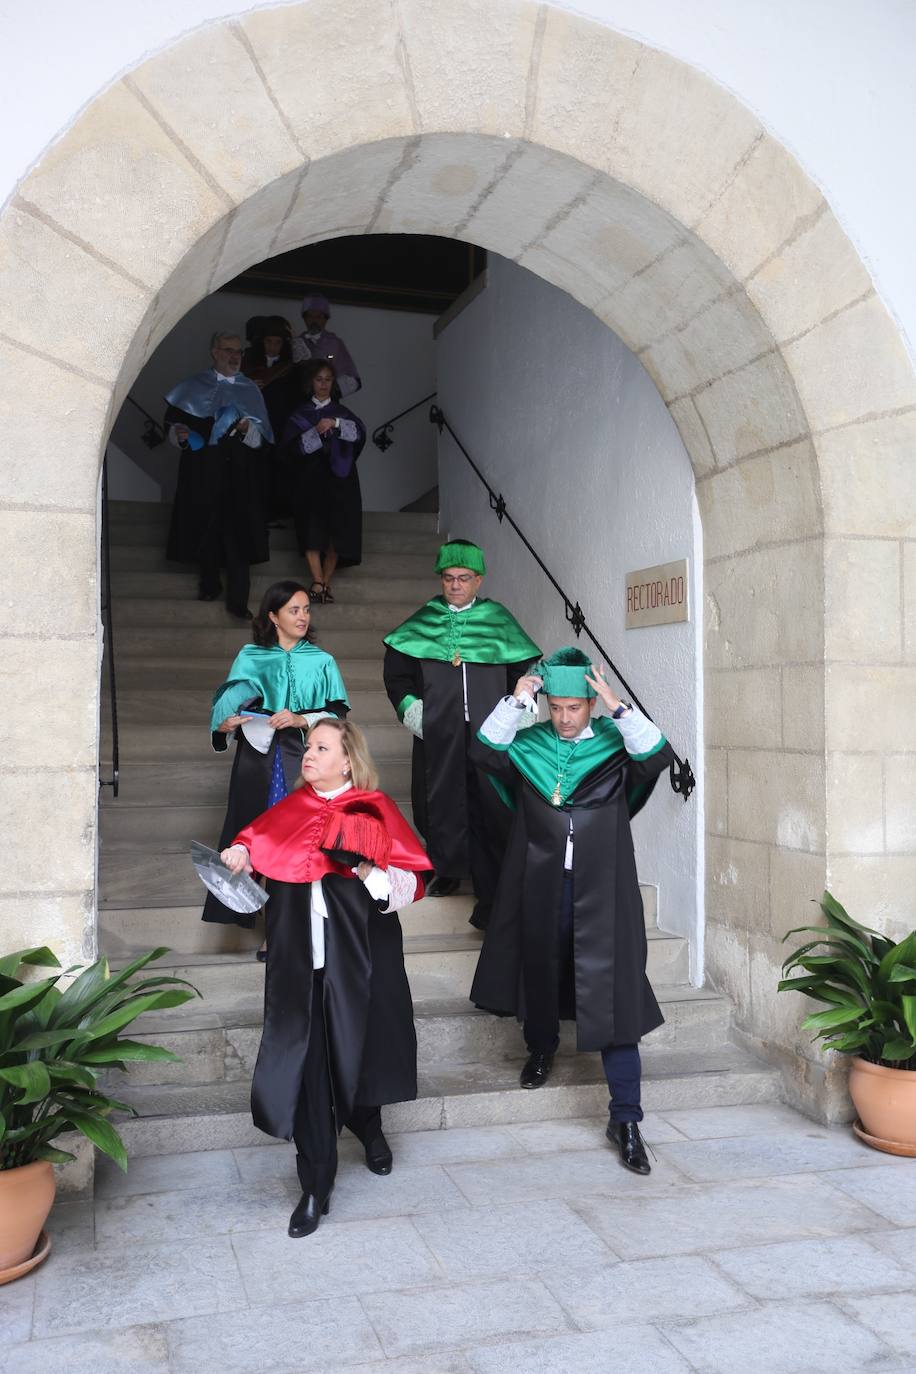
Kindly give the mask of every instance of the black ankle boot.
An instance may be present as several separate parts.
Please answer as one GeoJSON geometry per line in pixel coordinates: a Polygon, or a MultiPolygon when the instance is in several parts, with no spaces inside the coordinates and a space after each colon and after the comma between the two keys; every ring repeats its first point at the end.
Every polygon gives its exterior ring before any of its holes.
{"type": "Polygon", "coordinates": [[[649,1175],[651,1169],[637,1122],[616,1122],[610,1121],[606,1131],[606,1138],[618,1148],[623,1166],[639,1175],[649,1175]]]}
{"type": "Polygon", "coordinates": [[[312,1234],[318,1227],[322,1216],[328,1215],[329,1209],[329,1197],[321,1199],[312,1193],[303,1193],[299,1202],[291,1215],[288,1228],[288,1235],[292,1238],[301,1238],[312,1234]]]}

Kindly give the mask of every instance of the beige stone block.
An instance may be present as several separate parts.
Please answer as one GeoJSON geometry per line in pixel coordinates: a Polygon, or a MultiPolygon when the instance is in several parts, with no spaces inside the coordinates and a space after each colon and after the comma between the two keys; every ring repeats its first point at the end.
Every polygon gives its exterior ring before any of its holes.
{"type": "MultiPolygon", "coordinates": [[[[84,892],[50,892],[32,891],[25,893],[0,894],[0,928],[3,932],[2,949],[4,954],[20,949],[48,945],[65,968],[75,963],[90,962],[95,958],[95,923],[91,885],[84,892]]],[[[54,850],[55,837],[50,835],[47,839],[49,855],[54,850]]]]}
{"type": "MultiPolygon", "coordinates": [[[[807,924],[817,924],[821,920],[818,903],[826,885],[826,859],[823,853],[812,853],[775,847],[770,852],[770,932],[775,940],[781,942],[788,931],[807,924]]],[[[780,963],[795,945],[793,936],[781,949],[780,963]]]]}
{"type": "Polygon", "coordinates": [[[290,210],[302,176],[301,168],[277,179],[249,198],[232,214],[224,233],[218,262],[211,281],[211,289],[216,289],[253,265],[273,255],[273,243],[290,210]]]}
{"type": "Polygon", "coordinates": [[[831,753],[827,760],[827,832],[831,856],[844,853],[861,854],[877,854],[884,852],[884,785],[882,756],[875,754],[853,753],[831,753]]]}
{"type": "MultiPolygon", "coordinates": [[[[0,331],[13,339],[105,382],[113,382],[121,366],[122,358],[143,318],[152,293],[135,285],[31,215],[12,206],[3,214],[0,230],[0,331]]],[[[28,424],[33,406],[30,399],[22,424],[28,424]]]]}
{"type": "Polygon", "coordinates": [[[694,400],[705,426],[719,466],[726,466],[739,459],[787,444],[806,434],[807,424],[790,374],[779,354],[772,352],[737,371],[722,377],[697,393],[694,400]]]}
{"type": "Polygon", "coordinates": [[[902,545],[903,575],[903,618],[904,658],[911,663],[916,661],[916,542],[909,542],[902,545]]]}
{"type": "Polygon", "coordinates": [[[825,651],[828,659],[843,662],[871,663],[875,661],[898,661],[902,658],[900,544],[891,541],[831,539],[825,541],[825,651]]]}
{"type": "Polygon", "coordinates": [[[916,750],[916,667],[902,666],[828,665],[826,700],[827,746],[830,751],[856,751],[897,753],[916,750]]]}
{"type": "Polygon", "coordinates": [[[768,849],[765,844],[748,843],[731,837],[709,835],[706,847],[706,912],[708,921],[717,926],[739,931],[767,927],[769,916],[769,874],[768,849]]]}
{"type": "Polygon", "coordinates": [[[700,478],[715,469],[715,456],[705,427],[692,397],[685,397],[670,403],[669,409],[691,459],[695,477],[700,478]]]}
{"type": "MultiPolygon", "coordinates": [[[[705,948],[707,984],[729,997],[735,1009],[735,1018],[739,1024],[746,1020],[750,1006],[749,937],[747,929],[736,929],[710,922],[706,926],[705,948]]],[[[707,879],[707,894],[711,888],[711,882],[707,879]]]]}
{"type": "Polygon", "coordinates": [[[62,640],[49,637],[0,639],[0,692],[7,703],[40,703],[42,729],[36,730],[31,711],[8,711],[4,732],[3,764],[8,767],[94,767],[97,759],[98,691],[98,649],[94,635],[78,640],[62,640]]]}
{"type": "MultiPolygon", "coordinates": [[[[53,769],[30,768],[21,772],[2,771],[2,788],[6,818],[5,835],[7,854],[2,881],[7,893],[91,893],[95,883],[96,861],[96,821],[98,782],[96,768],[70,769],[60,767],[53,769]]],[[[61,755],[66,762],[67,748],[62,744],[61,755]]]]}
{"type": "Polygon", "coordinates": [[[520,154],[473,212],[466,226],[467,237],[484,246],[491,246],[505,257],[516,258],[528,246],[537,242],[550,224],[584,196],[594,174],[579,163],[561,154],[522,143],[520,154]]]}
{"type": "Polygon", "coordinates": [[[727,834],[727,754],[725,749],[706,746],[704,753],[704,786],[705,820],[706,831],[710,834],[723,836],[727,834]]]}
{"type": "Polygon", "coordinates": [[[417,130],[405,73],[404,58],[395,10],[389,0],[366,4],[366,0],[342,0],[334,5],[312,3],[257,10],[243,15],[238,22],[250,41],[269,86],[308,157],[321,157],[351,145],[414,134],[417,130]],[[308,77],[320,59],[320,88],[308,77]]]}
{"type": "Polygon", "coordinates": [[[823,851],[825,824],[825,773],[823,755],[759,750],[730,750],[728,771],[729,819],[730,834],[737,838],[811,852],[823,851]]]}
{"type": "Polygon", "coordinates": [[[3,499],[11,503],[85,510],[94,514],[97,502],[101,441],[104,434],[110,396],[106,388],[24,351],[0,342],[0,432],[7,435],[8,452],[14,457],[4,468],[3,499]],[[53,397],[53,405],[34,404],[38,397],[53,397]]]}
{"type": "Polygon", "coordinates": [[[672,370],[672,376],[680,374],[682,391],[711,383],[773,350],[773,340],[756,310],[742,291],[738,290],[704,310],[687,324],[652,345],[647,352],[661,371],[672,370]]]}
{"type": "Polygon", "coordinates": [[[780,343],[801,334],[872,290],[871,279],[854,248],[831,213],[826,211],[764,263],[746,283],[746,291],[780,343]]]}
{"type": "Polygon", "coordinates": [[[830,856],[828,872],[828,888],[855,919],[880,931],[895,940],[901,940],[916,927],[916,856],[885,854],[878,856],[830,856]]]}
{"type": "Polygon", "coordinates": [[[488,186],[502,174],[512,146],[497,140],[485,140],[462,134],[425,136],[410,161],[386,190],[373,226],[375,232],[456,234],[488,186]]]}
{"type": "Polygon", "coordinates": [[[97,561],[97,540],[95,515],[0,509],[0,546],[5,550],[3,583],[0,595],[0,634],[81,637],[95,638],[98,612],[97,561]]]}
{"type": "Polygon", "coordinates": [[[885,758],[885,797],[886,847],[888,851],[896,853],[916,854],[916,762],[912,755],[892,755],[885,758]]]}
{"type": "MultiPolygon", "coordinates": [[[[606,283],[593,279],[576,261],[561,256],[540,244],[528,250],[518,260],[521,265],[565,292],[582,305],[600,315],[596,307],[606,298],[606,283]]],[[[627,340],[624,334],[619,334],[626,344],[627,340]]]]}
{"type": "Polygon", "coordinates": [[[730,288],[734,281],[716,259],[691,235],[682,242],[661,256],[632,278],[616,293],[613,308],[630,322],[630,333],[639,349],[645,347],[675,328],[685,324],[730,288]]]}
{"type": "Polygon", "coordinates": [[[827,429],[867,416],[916,405],[916,377],[898,328],[880,301],[873,296],[833,317],[783,349],[812,429],[827,429]]]}
{"type": "Polygon", "coordinates": [[[916,410],[905,414],[867,421],[815,437],[820,466],[825,528],[833,534],[861,534],[882,537],[916,538],[916,464],[911,459],[916,446],[916,410]]]}
{"type": "Polygon", "coordinates": [[[706,739],[709,745],[733,748],[773,748],[781,745],[781,692],[779,668],[756,668],[742,670],[710,671],[706,673],[704,709],[706,739]]]}
{"type": "Polygon", "coordinates": [[[823,663],[812,665],[795,665],[782,668],[782,714],[783,744],[788,750],[819,751],[825,747],[825,671],[823,663]]]}
{"type": "Polygon", "coordinates": [[[751,458],[704,478],[697,486],[697,496],[703,521],[704,551],[707,558],[716,558],[787,539],[801,539],[820,532],[821,521],[816,463],[812,445],[806,441],[751,458]]]}
{"type": "Polygon", "coordinates": [[[758,550],[706,563],[704,571],[706,664],[709,669],[750,667],[774,664],[807,663],[823,654],[823,574],[821,541],[812,539],[805,542],[758,550]]]}
{"type": "Polygon", "coordinates": [[[469,0],[449,10],[446,23],[438,0],[399,0],[398,7],[420,127],[424,130],[472,129],[500,137],[521,137],[525,131],[527,87],[539,10],[525,0],[506,0],[496,7],[485,0],[469,0]]]}
{"type": "Polygon", "coordinates": [[[155,289],[212,223],[224,213],[228,200],[214,191],[188,158],[123,83],[117,84],[92,101],[71,129],[49,149],[21,188],[22,196],[130,275],[155,289]]]}
{"type": "Polygon", "coordinates": [[[411,160],[406,140],[392,139],[379,143],[366,145],[311,162],[299,186],[289,215],[283,223],[278,222],[277,233],[271,252],[281,253],[313,241],[342,226],[349,226],[349,232],[358,233],[366,232],[374,218],[381,195],[402,162],[411,160]]]}
{"type": "Polygon", "coordinates": [[[230,25],[208,25],[151,57],[132,73],[129,80],[234,202],[240,203],[271,181],[302,166],[303,155],[280,116],[236,31],[230,25]]]}
{"type": "Polygon", "coordinates": [[[819,191],[786,148],[768,135],[764,135],[696,227],[696,232],[739,279],[743,279],[796,232],[800,221],[814,215],[823,204],[819,191]]]}
{"type": "Polygon", "coordinates": [[[531,139],[570,153],[639,189],[686,224],[691,226],[719,195],[761,132],[751,113],[721,87],[683,63],[611,30],[548,6],[531,131],[531,139]]]}
{"type": "Polygon", "coordinates": [[[797,994],[778,992],[778,984],[783,975],[782,965],[786,950],[766,932],[751,935],[749,946],[750,1013],[748,1026],[753,1028],[753,1034],[768,1043],[799,1050],[807,1046],[810,1038],[807,1032],[801,1031],[801,1022],[815,1007],[814,1003],[797,994]]]}

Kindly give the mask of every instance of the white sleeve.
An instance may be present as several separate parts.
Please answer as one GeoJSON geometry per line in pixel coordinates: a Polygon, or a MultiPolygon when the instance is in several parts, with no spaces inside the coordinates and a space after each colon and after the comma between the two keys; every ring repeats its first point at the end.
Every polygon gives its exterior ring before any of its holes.
{"type": "Polygon", "coordinates": [[[411,703],[404,713],[402,724],[419,739],[423,740],[423,701],[419,699],[411,703]]]}
{"type": "Polygon", "coordinates": [[[417,879],[415,873],[390,866],[385,871],[374,865],[367,876],[362,880],[370,895],[377,901],[387,901],[382,914],[392,914],[401,908],[410,904],[414,899],[417,887],[417,879]]]}
{"type": "Polygon", "coordinates": [[[348,375],[338,375],[337,380],[338,386],[342,397],[353,394],[360,389],[361,385],[359,378],[348,375]]]}
{"type": "Polygon", "coordinates": [[[652,752],[663,738],[657,726],[652,722],[635,706],[632,707],[614,722],[622,737],[627,753],[632,756],[644,756],[652,752]]]}
{"type": "Polygon", "coordinates": [[[168,426],[168,442],[174,447],[180,449],[181,445],[175,431],[175,424],[173,423],[168,426]]]}
{"type": "Polygon", "coordinates": [[[485,740],[499,748],[507,748],[513,741],[518,730],[522,725],[522,718],[526,714],[524,705],[508,694],[500,700],[480,727],[479,733],[485,740]]]}
{"type": "Polygon", "coordinates": [[[310,454],[320,449],[322,445],[321,437],[318,433],[315,427],[302,431],[300,438],[300,447],[303,454],[310,454]]]}
{"type": "Polygon", "coordinates": [[[257,422],[253,417],[245,417],[249,419],[248,428],[243,437],[243,444],[251,448],[257,449],[261,446],[263,437],[257,422]]]}
{"type": "Polygon", "coordinates": [[[353,443],[357,442],[359,435],[359,431],[356,422],[345,417],[339,417],[339,431],[340,437],[343,441],[353,443]]]}
{"type": "Polygon", "coordinates": [[[311,360],[311,352],[306,342],[299,336],[292,339],[292,359],[294,363],[311,360]]]}

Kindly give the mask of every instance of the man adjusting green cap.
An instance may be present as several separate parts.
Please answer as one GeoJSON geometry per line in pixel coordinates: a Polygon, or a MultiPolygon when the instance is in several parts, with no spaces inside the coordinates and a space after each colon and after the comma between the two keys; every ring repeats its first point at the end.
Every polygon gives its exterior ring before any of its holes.
{"type": "Polygon", "coordinates": [[[586,674],[591,672],[590,660],[582,650],[574,647],[566,647],[558,650],[549,657],[535,664],[531,672],[542,679],[544,692],[549,696],[577,698],[594,698],[597,692],[586,680],[586,674]]]}
{"type": "Polygon", "coordinates": [[[443,544],[439,550],[435,566],[435,573],[441,573],[450,568],[466,568],[483,577],[486,573],[486,566],[482,549],[475,544],[461,540],[453,540],[443,544]]]}

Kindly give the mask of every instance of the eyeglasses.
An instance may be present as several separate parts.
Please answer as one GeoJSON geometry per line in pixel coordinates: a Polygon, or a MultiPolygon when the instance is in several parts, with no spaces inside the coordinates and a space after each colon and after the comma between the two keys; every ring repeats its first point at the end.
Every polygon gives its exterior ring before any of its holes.
{"type": "Polygon", "coordinates": [[[461,585],[466,585],[473,581],[477,574],[470,573],[456,575],[442,574],[442,580],[446,583],[461,585]]]}

